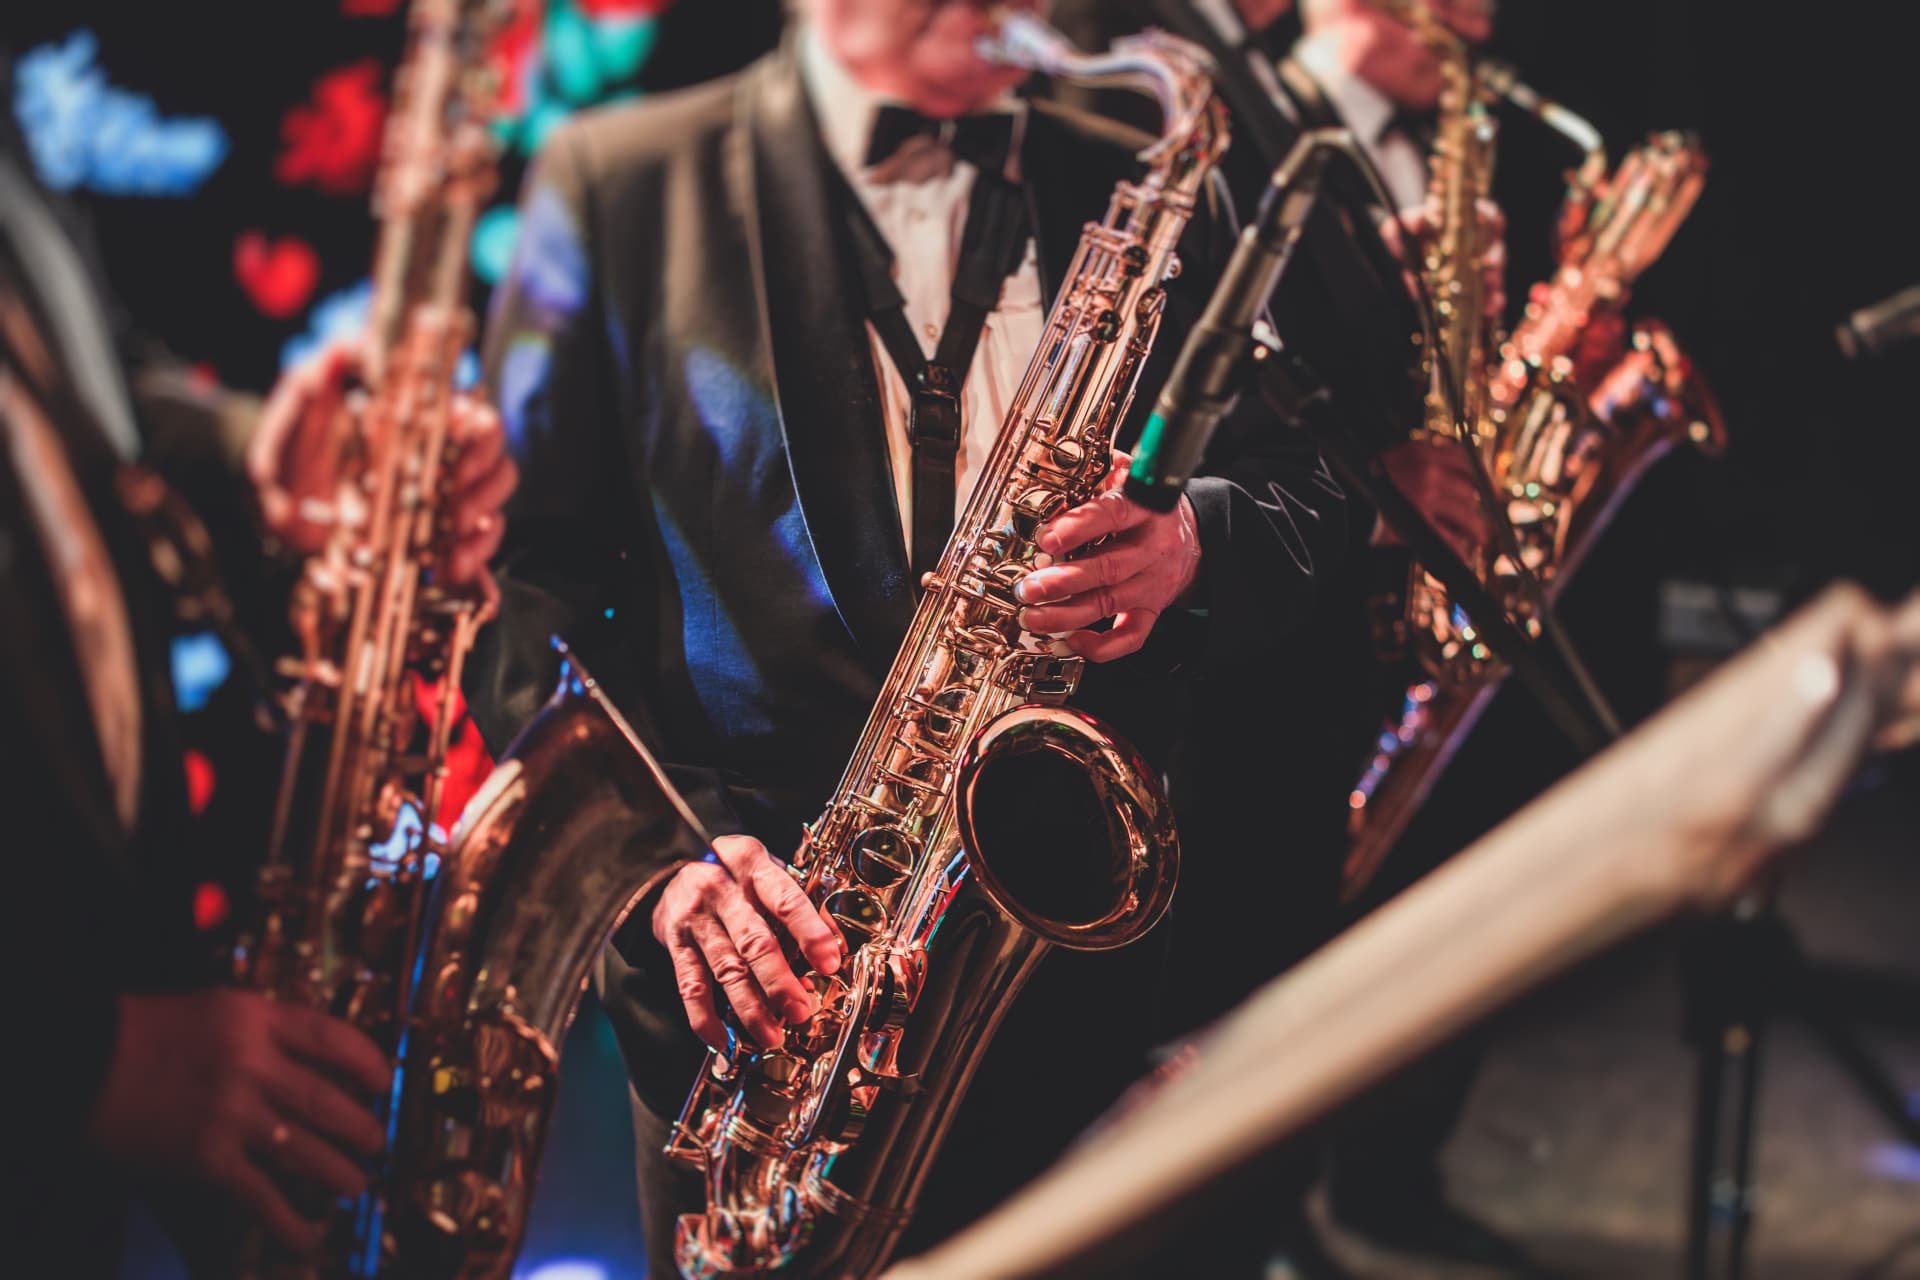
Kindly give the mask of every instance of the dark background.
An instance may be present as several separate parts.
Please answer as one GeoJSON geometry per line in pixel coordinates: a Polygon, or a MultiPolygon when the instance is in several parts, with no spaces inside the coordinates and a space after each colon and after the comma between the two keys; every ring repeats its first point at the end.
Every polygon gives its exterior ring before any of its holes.
{"type": "MultiPolygon", "coordinates": [[[[1850,312],[1920,280],[1913,200],[1916,116],[1909,6],[1888,0],[1831,0],[1819,6],[1762,6],[1730,0],[1504,0],[1493,51],[1516,64],[1531,84],[1594,121],[1617,153],[1651,129],[1690,128],[1701,135],[1714,164],[1702,201],[1666,254],[1639,283],[1632,312],[1664,318],[1700,364],[1724,411],[1732,446],[1717,464],[1683,458],[1661,468],[1588,568],[1567,612],[1582,646],[1640,713],[1657,700],[1674,653],[1658,632],[1656,590],[1667,580],[1770,589],[1789,605],[1834,577],[1852,577],[1887,595],[1920,582],[1920,516],[1911,494],[1920,465],[1920,345],[1850,365],[1835,350],[1833,327],[1850,312]]],[[[314,304],[366,276],[373,244],[365,191],[331,193],[274,179],[284,119],[327,73],[371,57],[390,66],[402,43],[399,16],[349,16],[354,0],[210,0],[189,4],[72,0],[56,5],[12,5],[0,20],[0,43],[15,54],[89,26],[101,41],[98,63],[113,86],[152,97],[163,117],[212,116],[226,129],[233,150],[197,194],[183,200],[74,193],[93,220],[115,290],[135,325],[228,386],[264,391],[314,304]],[[235,278],[235,240],[254,230],[309,242],[321,266],[306,306],[279,320],[261,313],[235,278]]],[[[529,1266],[570,1256],[604,1259],[612,1276],[633,1274],[629,1142],[611,1041],[590,1008],[569,1045],[569,1078],[526,1259],[529,1266]]],[[[594,94],[656,93],[726,72],[773,44],[782,21],[778,0],[582,1],[578,9],[657,21],[656,44],[635,74],[594,94]]],[[[1503,119],[1498,190],[1509,217],[1510,297],[1549,273],[1548,231],[1571,153],[1552,133],[1509,111],[1503,119]]],[[[1517,712],[1462,769],[1470,777],[1506,776],[1502,800],[1472,805],[1449,826],[1464,838],[1572,761],[1536,749],[1545,730],[1517,712]]],[[[522,167],[512,159],[500,198],[510,201],[522,167]]]]}
{"type": "MultiPolygon", "coordinates": [[[[1918,564],[1908,483],[1920,458],[1920,345],[1868,365],[1845,366],[1830,337],[1838,319],[1920,279],[1911,187],[1915,155],[1910,6],[1878,0],[1772,7],[1726,0],[1505,0],[1493,48],[1538,88],[1593,120],[1617,152],[1652,128],[1694,128],[1714,161],[1705,195],[1686,227],[1638,289],[1634,310],[1664,317],[1698,359],[1720,399],[1733,435],[1726,480],[1707,497],[1726,548],[1701,562],[1699,574],[1783,584],[1797,591],[1841,573],[1891,592],[1915,581],[1918,564]]],[[[10,5],[0,35],[15,51],[91,26],[110,82],[154,98],[163,116],[214,116],[228,131],[233,151],[198,194],[187,200],[79,196],[94,215],[116,288],[137,323],[233,386],[264,389],[285,339],[304,328],[304,315],[277,321],[260,315],[234,280],[234,239],[246,229],[307,238],[322,264],[314,302],[365,276],[372,244],[365,194],[334,195],[273,180],[283,118],[326,72],[372,57],[390,64],[401,44],[401,18],[345,16],[354,0],[207,0],[180,4],[69,0],[57,5],[10,5]]],[[[580,10],[653,14],[658,42],[635,76],[602,92],[659,92],[727,71],[774,42],[782,19],[777,0],[583,0],[580,10]]],[[[1510,217],[1511,297],[1548,272],[1547,233],[1570,152],[1540,126],[1505,112],[1498,186],[1510,217]]],[[[517,159],[503,175],[502,201],[518,187],[517,159]]],[[[1699,549],[1671,548],[1682,564],[1699,549]]]]}

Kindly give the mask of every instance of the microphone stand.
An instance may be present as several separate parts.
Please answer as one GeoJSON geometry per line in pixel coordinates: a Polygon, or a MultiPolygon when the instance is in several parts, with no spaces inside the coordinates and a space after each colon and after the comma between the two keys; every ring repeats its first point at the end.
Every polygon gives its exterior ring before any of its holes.
{"type": "MultiPolygon", "coordinates": [[[[1687,1199],[1686,1277],[1690,1280],[1743,1280],[1753,1208],[1752,1157],[1761,1058],[1770,1014],[1797,1016],[1886,1125],[1906,1143],[1920,1146],[1920,1121],[1894,1076],[1849,1024],[1855,1019],[1915,1025],[1911,983],[1814,963],[1775,909],[1776,881],[1770,878],[1727,911],[1694,927],[1682,950],[1688,1033],[1698,1052],[1687,1199]]],[[[1540,622],[1563,666],[1558,671],[1542,659],[1540,644],[1519,628],[1418,508],[1404,496],[1373,453],[1356,440],[1315,375],[1254,324],[1233,377],[1235,388],[1256,387],[1267,403],[1311,432],[1334,474],[1367,500],[1473,622],[1478,632],[1583,755],[1592,755],[1621,735],[1616,721],[1594,687],[1537,583],[1530,583],[1540,622]]],[[[1920,305],[1920,285],[1855,316],[1841,343],[1848,357],[1873,352],[1906,336],[1920,305]]],[[[1309,145],[1330,147],[1347,155],[1378,190],[1378,180],[1349,140],[1308,137],[1283,168],[1299,169],[1300,152],[1309,145]]],[[[1482,472],[1480,492],[1496,521],[1504,518],[1482,472]]],[[[1432,351],[1431,302],[1423,294],[1419,300],[1432,351]]],[[[1443,379],[1442,388],[1458,415],[1458,391],[1443,379]]]]}
{"type": "MultiPolygon", "coordinates": [[[[1482,472],[1476,489],[1530,593],[1542,632],[1553,641],[1561,669],[1545,663],[1532,636],[1528,636],[1348,430],[1316,377],[1297,359],[1281,351],[1259,319],[1290,264],[1309,215],[1320,198],[1327,151],[1345,155],[1377,189],[1380,183],[1347,130],[1329,129],[1305,133],[1275,171],[1267,195],[1175,365],[1138,448],[1126,488],[1129,497],[1155,510],[1169,509],[1197,464],[1215,424],[1251,382],[1279,413],[1306,425],[1337,475],[1368,500],[1472,620],[1488,648],[1504,661],[1584,758],[1620,736],[1618,724],[1552,613],[1550,604],[1520,558],[1503,510],[1482,472]]],[[[1437,351],[1432,303],[1423,290],[1418,298],[1429,351],[1437,351]]],[[[1459,389],[1443,376],[1440,387],[1459,421],[1459,389]]]]}
{"type": "Polygon", "coordinates": [[[1618,736],[1605,709],[1594,704],[1580,680],[1569,680],[1542,659],[1542,647],[1516,624],[1428,519],[1398,488],[1375,457],[1354,441],[1325,390],[1301,362],[1262,346],[1252,362],[1252,381],[1264,400],[1280,414],[1302,424],[1313,435],[1335,476],[1372,504],[1388,527],[1402,540],[1425,570],[1444,586],[1450,598],[1465,611],[1489,649],[1507,664],[1583,758],[1596,754],[1618,736]]]}

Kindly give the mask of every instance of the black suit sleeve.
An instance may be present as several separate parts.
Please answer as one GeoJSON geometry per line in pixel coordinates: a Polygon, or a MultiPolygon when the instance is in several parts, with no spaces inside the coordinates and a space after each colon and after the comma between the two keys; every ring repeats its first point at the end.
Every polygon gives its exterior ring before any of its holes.
{"type": "MultiPolygon", "coordinates": [[[[1284,420],[1250,391],[1222,423],[1202,467],[1187,491],[1196,515],[1202,547],[1200,606],[1208,616],[1206,659],[1213,663],[1236,663],[1269,655],[1310,617],[1330,582],[1342,571],[1347,538],[1347,497],[1328,471],[1311,436],[1297,424],[1284,420]]],[[[1235,227],[1218,182],[1210,188],[1212,215],[1189,241],[1191,252],[1206,266],[1180,302],[1183,330],[1195,320],[1233,248],[1235,227]]]]}
{"type": "Polygon", "coordinates": [[[85,708],[62,708],[57,697],[70,686],[56,676],[70,660],[42,547],[32,533],[11,467],[0,457],[0,739],[8,765],[0,771],[0,811],[8,815],[1,842],[10,870],[8,889],[0,898],[0,929],[7,972],[18,977],[12,1021],[29,1032],[37,1049],[13,1055],[17,1095],[29,1103],[16,1108],[11,1140],[30,1166],[65,1167],[82,1148],[87,1124],[112,1058],[122,975],[116,970],[116,948],[101,941],[116,936],[117,865],[102,825],[116,819],[77,812],[77,797],[94,795],[87,785],[96,757],[85,708]]]}
{"type": "MultiPolygon", "coordinates": [[[[506,510],[506,532],[493,569],[502,594],[499,616],[482,634],[469,663],[466,687],[475,720],[496,756],[536,712],[553,687],[558,668],[554,637],[565,641],[652,744],[661,740],[650,724],[644,685],[655,643],[649,624],[652,567],[626,550],[635,514],[620,493],[632,470],[621,444],[612,332],[593,264],[607,259],[597,248],[591,168],[572,131],[562,127],[546,145],[523,193],[521,233],[510,273],[495,295],[482,350],[486,384],[498,407],[521,481],[506,510]]],[[[662,760],[670,777],[712,835],[745,831],[717,772],[662,760]]],[[[628,345],[645,341],[644,334],[623,334],[628,345]]],[[[626,492],[646,492],[644,482],[626,492]]]]}

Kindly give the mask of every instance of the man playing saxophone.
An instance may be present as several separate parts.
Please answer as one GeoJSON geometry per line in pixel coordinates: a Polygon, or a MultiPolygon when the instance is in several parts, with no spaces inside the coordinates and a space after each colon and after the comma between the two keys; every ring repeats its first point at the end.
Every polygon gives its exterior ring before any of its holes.
{"type": "MultiPolygon", "coordinates": [[[[239,1214],[293,1249],[310,1245],[318,1232],[303,1187],[349,1196],[365,1188],[363,1164],[385,1141],[373,1102],[387,1091],[391,1067],[373,1043],[340,1019],[223,987],[194,898],[210,868],[228,863],[191,815],[167,651],[177,614],[175,583],[150,545],[146,502],[166,461],[193,459],[204,511],[238,532],[212,549],[220,563],[266,586],[312,538],[310,496],[331,489],[321,444],[351,377],[352,353],[339,349],[287,375],[258,414],[240,398],[196,391],[163,361],[123,359],[129,347],[65,206],[37,186],[24,145],[0,124],[0,650],[0,723],[7,744],[3,791],[13,869],[4,931],[22,996],[12,1015],[31,1035],[13,1047],[22,1085],[12,1151],[35,1175],[7,1207],[8,1256],[64,1276],[114,1275],[128,1196],[148,1197],[189,1250],[210,1222],[239,1214]]],[[[449,572],[474,580],[500,536],[499,506],[515,479],[495,417],[464,401],[457,430],[467,448],[452,493],[449,572]]]]}
{"type": "MultiPolygon", "coordinates": [[[[1303,122],[1351,129],[1401,213],[1399,223],[1381,221],[1389,240],[1408,230],[1428,243],[1428,271],[1472,272],[1477,264],[1487,276],[1465,388],[1477,432],[1497,431],[1501,413],[1514,422],[1528,409],[1491,372],[1521,366],[1495,352],[1506,300],[1497,282],[1505,261],[1501,212],[1484,198],[1495,123],[1470,128],[1473,113],[1503,95],[1586,149],[1587,161],[1572,185],[1590,193],[1601,178],[1599,140],[1587,125],[1514,83],[1507,69],[1477,63],[1477,49],[1493,32],[1492,0],[1444,0],[1413,6],[1382,0],[1302,0],[1303,34],[1276,72],[1303,122]],[[1441,204],[1465,188],[1483,197],[1477,250],[1473,226],[1445,215],[1441,204]]],[[[1447,1202],[1437,1158],[1463,1107],[1481,1055],[1478,1040],[1467,1039],[1445,1049],[1346,1118],[1335,1139],[1328,1200],[1336,1222],[1376,1242],[1414,1252],[1515,1267],[1526,1265],[1517,1250],[1447,1202]]],[[[1471,468],[1488,466],[1495,491],[1518,492],[1516,478],[1492,464],[1505,447],[1488,447],[1476,461],[1440,428],[1384,454],[1389,472],[1477,572],[1490,577],[1486,548],[1497,544],[1471,468]]],[[[1378,528],[1365,575],[1376,583],[1369,609],[1382,650],[1368,702],[1356,704],[1359,728],[1376,733],[1401,712],[1408,643],[1421,639],[1403,594],[1410,580],[1403,551],[1378,528]]],[[[1579,342],[1569,351],[1581,386],[1597,349],[1600,368],[1619,358],[1621,332],[1606,309],[1571,306],[1547,318],[1565,321],[1579,342]]],[[[1394,871],[1359,904],[1370,908],[1421,874],[1461,840],[1457,834],[1396,855],[1394,871]]],[[[1677,196],[1647,198],[1649,228],[1682,218],[1695,190],[1676,185],[1677,196]]],[[[1685,148],[1662,146],[1642,171],[1687,176],[1685,148]]],[[[1595,259],[1585,274],[1623,284],[1660,250],[1656,247],[1622,273],[1595,259]]],[[[1623,428],[1607,466],[1629,476],[1635,450],[1623,428]]],[[[1351,803],[1384,799],[1371,772],[1351,803]]],[[[1643,230],[1628,243],[1665,245],[1643,230]]],[[[1373,859],[1394,836],[1373,836],[1373,859]]],[[[1538,562],[1543,577],[1558,567],[1551,555],[1538,562]]],[[[1427,281],[1436,294],[1451,292],[1442,277],[1427,281]]],[[[1450,343],[1443,305],[1441,346],[1450,343]]]]}
{"type": "MultiPolygon", "coordinates": [[[[1378,735],[1385,700],[1403,685],[1373,660],[1372,591],[1404,592],[1408,563],[1391,530],[1356,503],[1347,573],[1281,655],[1233,673],[1206,672],[1196,686],[1196,733],[1177,797],[1191,867],[1182,879],[1186,906],[1170,923],[1174,999],[1166,1011],[1169,1038],[1190,1034],[1330,936],[1339,923],[1339,882],[1356,763],[1378,735]],[[1289,731],[1241,744],[1246,723],[1286,724],[1289,731]],[[1275,810],[1289,814],[1284,828],[1271,822],[1275,810]]],[[[1412,179],[1383,197],[1343,160],[1332,164],[1292,265],[1271,303],[1278,335],[1323,377],[1361,430],[1357,445],[1376,452],[1395,483],[1462,552],[1487,541],[1464,450],[1408,440],[1424,421],[1415,278],[1395,261],[1403,219],[1416,252],[1429,228],[1424,154],[1418,154],[1412,179]]],[[[1141,5],[1076,4],[1077,28],[1113,33],[1121,23],[1160,25],[1203,44],[1214,57],[1238,141],[1222,165],[1243,215],[1252,213],[1276,169],[1306,130],[1342,126],[1316,85],[1286,54],[1291,3],[1255,0],[1221,4],[1153,0],[1141,5]]],[[[1319,1174],[1318,1152],[1279,1151],[1230,1194],[1223,1191],[1188,1236],[1221,1250],[1234,1240],[1249,1259],[1273,1252],[1303,1278],[1341,1275],[1304,1213],[1305,1194],[1319,1174]]],[[[1437,63],[1408,29],[1325,40],[1394,83],[1398,95],[1431,111],[1438,92],[1437,63]]],[[[1492,248],[1479,264],[1482,288],[1496,312],[1503,304],[1501,225],[1488,205],[1484,233],[1492,248]]],[[[1355,139],[1377,164],[1380,133],[1359,121],[1355,139]]],[[[1330,6],[1318,3],[1304,13],[1311,30],[1323,33],[1330,6]]]]}
{"type": "MultiPolygon", "coordinates": [[[[501,624],[476,652],[468,685],[481,726],[496,743],[530,713],[549,682],[548,633],[560,632],[653,739],[716,843],[717,863],[691,865],[634,913],[607,956],[601,984],[634,1080],[644,1230],[656,1274],[672,1273],[675,1215],[701,1209],[701,1188],[659,1155],[705,1047],[726,1042],[719,997],[753,1042],[774,1046],[815,1007],[793,961],[832,975],[841,943],[783,866],[851,751],[913,611],[915,583],[937,555],[1017,388],[1084,223],[1099,219],[1141,141],[1108,125],[1016,96],[1023,74],[982,61],[974,42],[990,29],[985,5],[951,0],[808,0],[785,47],[737,79],[570,123],[552,137],[524,197],[525,234],[487,336],[486,359],[524,478],[500,560],[501,624]],[[929,393],[944,395],[957,420],[943,433],[929,428],[929,393]]],[[[1059,563],[1026,579],[1024,626],[1095,662],[1077,696],[1161,760],[1179,715],[1178,668],[1265,651],[1309,616],[1345,541],[1342,500],[1303,434],[1277,421],[1244,433],[1169,515],[1153,516],[1110,495],[1052,517],[1038,541],[1059,563]]],[[[913,1243],[943,1236],[1042,1166],[1137,1073],[1158,966],[1152,940],[1119,953],[1051,956],[998,1032],[922,1197],[913,1243]]],[[[1143,415],[1228,246],[1222,209],[1202,206],[1186,229],[1179,277],[1122,441],[1143,415]]]]}

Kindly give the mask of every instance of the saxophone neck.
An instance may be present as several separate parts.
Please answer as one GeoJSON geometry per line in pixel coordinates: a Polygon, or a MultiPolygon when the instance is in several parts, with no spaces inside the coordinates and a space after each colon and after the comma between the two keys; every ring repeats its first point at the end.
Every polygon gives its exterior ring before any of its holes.
{"type": "Polygon", "coordinates": [[[1120,39],[1105,54],[1082,51],[1057,30],[1030,12],[1002,12],[995,32],[981,39],[978,52],[987,60],[1091,87],[1132,89],[1154,98],[1162,109],[1161,136],[1141,152],[1141,161],[1158,170],[1170,165],[1192,174],[1196,188],[1227,147],[1226,116],[1213,87],[1214,64],[1200,47],[1156,29],[1120,39]]]}
{"type": "Polygon", "coordinates": [[[1478,65],[1478,76],[1487,93],[1505,100],[1539,121],[1582,152],[1582,159],[1578,167],[1568,172],[1568,204],[1586,207],[1608,175],[1609,162],[1604,139],[1596,127],[1562,103],[1547,98],[1519,79],[1516,69],[1509,64],[1495,59],[1483,59],[1478,65]]]}
{"type": "Polygon", "coordinates": [[[495,188],[498,150],[486,124],[496,113],[504,86],[488,53],[508,26],[530,20],[533,0],[414,0],[409,11],[408,47],[396,76],[374,188],[373,211],[380,227],[373,273],[373,292],[363,356],[367,384],[381,385],[421,303],[452,312],[463,307],[467,285],[466,252],[474,222],[495,188]]]}

